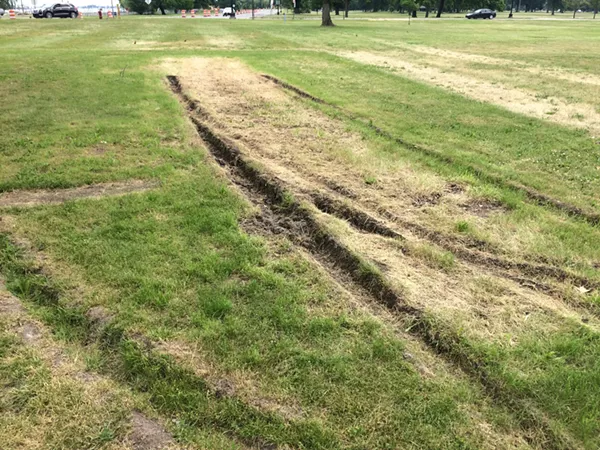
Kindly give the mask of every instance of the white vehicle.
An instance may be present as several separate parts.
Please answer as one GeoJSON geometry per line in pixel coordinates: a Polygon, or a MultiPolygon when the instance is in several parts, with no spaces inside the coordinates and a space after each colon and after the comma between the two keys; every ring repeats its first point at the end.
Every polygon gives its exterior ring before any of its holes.
{"type": "Polygon", "coordinates": [[[224,9],[223,7],[223,17],[230,16],[234,16],[235,14],[235,12],[233,8],[229,7],[225,7],[224,9]]]}

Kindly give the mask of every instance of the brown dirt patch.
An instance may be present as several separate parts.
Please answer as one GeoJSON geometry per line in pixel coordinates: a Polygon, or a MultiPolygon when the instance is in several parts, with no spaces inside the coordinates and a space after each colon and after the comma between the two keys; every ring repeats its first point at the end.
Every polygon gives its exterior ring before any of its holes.
{"type": "Polygon", "coordinates": [[[486,218],[493,214],[506,212],[506,207],[501,203],[496,201],[485,199],[473,199],[466,203],[461,204],[460,206],[472,214],[477,216],[486,218]]]}
{"type": "Polygon", "coordinates": [[[112,319],[112,316],[109,311],[105,308],[101,306],[96,306],[91,308],[87,311],[86,316],[90,321],[93,326],[98,327],[103,327],[109,324],[112,319]]]}
{"type": "Polygon", "coordinates": [[[134,411],[132,415],[131,424],[131,429],[128,440],[133,450],[162,450],[172,448],[174,444],[172,436],[167,432],[163,426],[156,421],[148,418],[140,412],[134,411]]]}
{"type": "Polygon", "coordinates": [[[89,185],[73,188],[50,190],[18,190],[4,193],[0,193],[0,208],[5,207],[32,207],[41,205],[58,204],[77,199],[94,198],[99,198],[111,196],[119,196],[137,192],[142,192],[158,187],[159,183],[155,181],[141,180],[133,180],[124,182],[117,182],[89,185]]]}
{"type": "Polygon", "coordinates": [[[27,322],[20,326],[19,334],[24,341],[24,342],[28,344],[32,344],[38,341],[42,334],[39,326],[32,322],[27,322]]]}
{"type": "Polygon", "coordinates": [[[541,119],[576,128],[584,128],[594,133],[600,133],[600,114],[593,105],[580,103],[567,103],[558,97],[540,98],[533,92],[505,86],[499,83],[493,83],[474,77],[427,65],[423,65],[411,62],[403,55],[380,54],[362,51],[338,53],[343,57],[365,64],[375,65],[390,69],[394,69],[399,75],[438,86],[477,100],[496,105],[517,113],[541,119]]]}
{"type": "Polygon", "coordinates": [[[20,315],[26,311],[20,301],[6,290],[1,279],[0,280],[0,314],[5,315],[20,315]]]}

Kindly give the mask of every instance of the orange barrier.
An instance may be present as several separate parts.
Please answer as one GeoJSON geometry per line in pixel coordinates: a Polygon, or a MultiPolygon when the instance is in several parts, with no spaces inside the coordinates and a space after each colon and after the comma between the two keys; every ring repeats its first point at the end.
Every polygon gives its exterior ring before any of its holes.
{"type": "Polygon", "coordinates": [[[182,10],[181,12],[181,16],[182,18],[186,18],[186,10],[182,10]]]}
{"type": "Polygon", "coordinates": [[[203,10],[203,17],[210,17],[210,10],[205,10],[207,9],[203,10]]]}
{"type": "Polygon", "coordinates": [[[210,12],[215,16],[215,17],[219,15],[219,10],[216,9],[210,12]]]}
{"type": "Polygon", "coordinates": [[[81,19],[83,19],[83,14],[80,10],[78,13],[78,17],[81,19]]]}
{"type": "Polygon", "coordinates": [[[190,12],[191,16],[191,18],[195,18],[195,11],[193,8],[190,12]]]}
{"type": "Polygon", "coordinates": [[[16,15],[15,10],[11,10],[13,9],[9,10],[9,16],[11,20],[16,19],[16,15]]]}
{"type": "Polygon", "coordinates": [[[112,12],[109,10],[107,14],[107,16],[109,19],[113,17],[112,12]]]}

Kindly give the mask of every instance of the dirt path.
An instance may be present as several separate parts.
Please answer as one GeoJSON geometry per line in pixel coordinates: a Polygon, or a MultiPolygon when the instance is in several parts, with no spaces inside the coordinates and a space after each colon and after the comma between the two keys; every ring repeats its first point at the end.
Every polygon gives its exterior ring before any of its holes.
{"type": "Polygon", "coordinates": [[[600,114],[593,105],[581,103],[568,103],[558,97],[541,98],[532,92],[495,83],[471,76],[432,66],[420,64],[409,61],[406,57],[399,54],[382,54],[360,51],[362,52],[344,52],[337,55],[357,62],[387,68],[402,76],[444,88],[476,100],[496,105],[517,113],[576,128],[583,128],[596,135],[600,134],[600,114]]]}

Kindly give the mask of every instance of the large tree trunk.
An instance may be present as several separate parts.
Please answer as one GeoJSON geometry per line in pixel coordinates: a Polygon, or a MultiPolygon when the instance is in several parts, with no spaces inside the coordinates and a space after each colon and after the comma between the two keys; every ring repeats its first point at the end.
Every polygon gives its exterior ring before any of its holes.
{"type": "Polygon", "coordinates": [[[345,0],[345,10],[344,14],[345,18],[348,18],[349,2],[349,0],[345,0]]]}
{"type": "Polygon", "coordinates": [[[330,16],[331,7],[330,6],[330,0],[323,0],[322,17],[322,25],[320,26],[334,26],[330,16]]]}
{"type": "Polygon", "coordinates": [[[439,0],[438,9],[436,16],[436,18],[440,18],[444,7],[445,0],[439,0]]]}
{"type": "Polygon", "coordinates": [[[428,18],[429,16],[429,7],[427,7],[426,12],[425,18],[428,18]]]}
{"type": "Polygon", "coordinates": [[[411,16],[412,14],[412,18],[417,18],[417,11],[415,10],[413,10],[411,16]]]}
{"type": "Polygon", "coordinates": [[[598,9],[595,9],[594,12],[593,19],[595,19],[598,12],[598,9]]]}
{"type": "Polygon", "coordinates": [[[334,5],[335,15],[338,16],[339,16],[340,10],[339,4],[336,3],[335,7],[334,5]]]}
{"type": "Polygon", "coordinates": [[[161,4],[161,6],[159,6],[160,12],[161,10],[162,15],[166,15],[166,13],[164,8],[161,4]]]}

